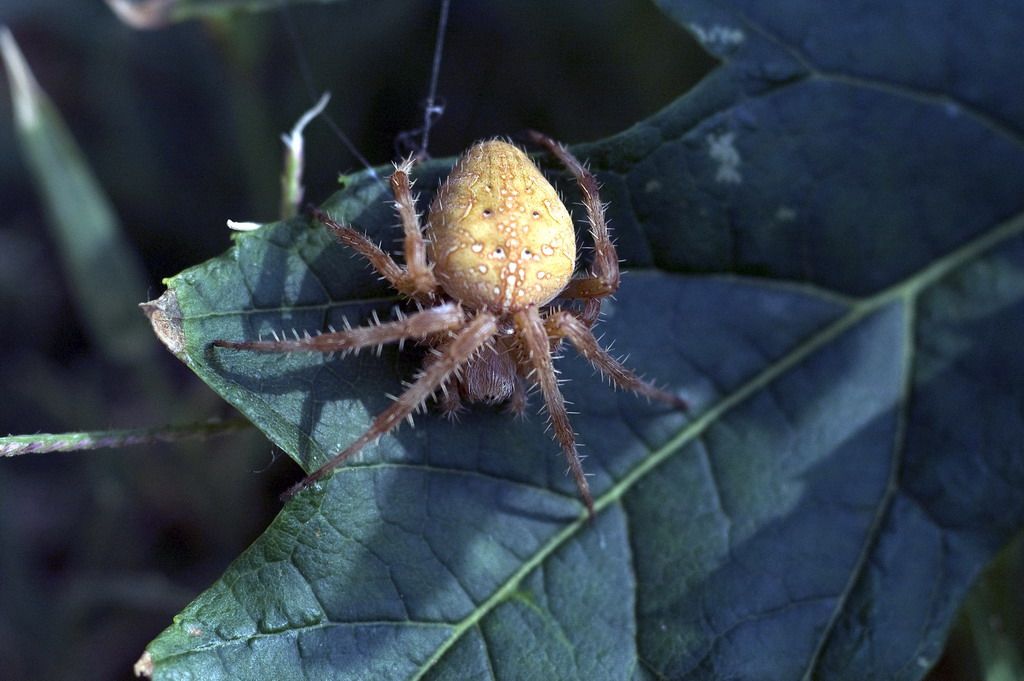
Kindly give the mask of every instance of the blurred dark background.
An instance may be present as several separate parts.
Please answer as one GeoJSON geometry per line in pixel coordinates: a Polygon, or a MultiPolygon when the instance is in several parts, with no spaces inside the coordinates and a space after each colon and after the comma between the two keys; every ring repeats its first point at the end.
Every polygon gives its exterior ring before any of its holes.
{"type": "MultiPolygon", "coordinates": [[[[440,2],[401,0],[290,6],[287,10],[192,21],[151,32],[125,27],[101,2],[71,3],[61,0],[0,0],[0,22],[11,29],[44,90],[51,96],[120,217],[126,239],[139,256],[149,286],[130,293],[138,303],[160,295],[161,279],[222,252],[230,245],[225,219],[269,221],[278,215],[281,137],[323,89],[334,94],[328,112],[374,166],[393,161],[397,136],[421,125],[440,2]]],[[[219,576],[230,561],[262,531],[280,507],[276,497],[300,471],[255,431],[205,441],[69,454],[24,456],[0,462],[0,679],[126,679],[143,648],[184,605],[219,576]]],[[[713,60],[647,0],[516,2],[454,0],[438,90],[446,110],[432,132],[430,154],[452,156],[478,138],[537,128],[569,143],[601,138],[629,126],[678,97],[715,66],[713,60]]],[[[142,363],[104,354],[87,331],[69,278],[15,136],[10,95],[4,86],[0,103],[0,433],[58,432],[153,425],[232,416],[230,409],[153,339],[142,363]]],[[[361,167],[322,120],[307,129],[306,198],[319,203],[335,190],[337,175],[361,167]]],[[[958,628],[953,649],[931,679],[967,679],[977,669],[966,624],[958,628]]],[[[104,288],[102,271],[85,285],[104,288]]]]}

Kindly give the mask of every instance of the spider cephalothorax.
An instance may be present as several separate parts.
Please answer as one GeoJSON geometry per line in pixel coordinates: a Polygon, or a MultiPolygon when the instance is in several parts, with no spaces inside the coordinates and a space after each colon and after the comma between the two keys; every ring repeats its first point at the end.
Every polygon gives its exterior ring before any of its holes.
{"type": "Polygon", "coordinates": [[[415,380],[391,406],[379,414],[362,436],[290,490],[289,495],[324,477],[367,444],[394,429],[439,390],[441,410],[453,416],[465,402],[509,402],[510,410],[520,415],[525,409],[527,384],[539,386],[554,430],[589,513],[593,514],[593,503],[553,365],[552,352],[565,340],[615,385],[684,409],[685,401],[644,381],[600,347],[591,330],[598,318],[601,300],[618,290],[619,268],[593,175],[566,149],[546,136],[531,132],[532,139],[558,158],[574,175],[580,187],[594,243],[594,257],[588,273],[574,278],[576,247],[572,218],[555,190],[524,152],[509,143],[493,140],[478,143],[464,153],[434,197],[424,230],[420,225],[409,179],[412,160],[397,166],[390,181],[404,232],[405,267],[359,232],[316,210],[315,215],[343,243],[362,255],[395,289],[424,308],[396,321],[288,341],[213,341],[217,347],[270,352],[312,351],[333,353],[413,339],[432,349],[415,380]]]}

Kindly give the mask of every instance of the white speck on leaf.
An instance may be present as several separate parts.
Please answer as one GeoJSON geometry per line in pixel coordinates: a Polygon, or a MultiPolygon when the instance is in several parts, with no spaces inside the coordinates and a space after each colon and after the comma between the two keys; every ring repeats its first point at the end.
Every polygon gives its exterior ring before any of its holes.
{"type": "Polygon", "coordinates": [[[719,47],[734,47],[745,41],[745,34],[741,29],[717,24],[707,28],[695,23],[690,23],[689,28],[701,43],[710,48],[719,47]]]}
{"type": "Polygon", "coordinates": [[[739,167],[742,161],[739,153],[734,145],[735,132],[729,132],[719,135],[707,135],[709,155],[718,165],[715,177],[717,182],[733,184],[738,184],[742,182],[742,177],[739,171],[739,167]]]}
{"type": "Polygon", "coordinates": [[[780,205],[777,209],[775,215],[776,222],[791,222],[795,220],[797,216],[796,210],[788,206],[780,205]]]}

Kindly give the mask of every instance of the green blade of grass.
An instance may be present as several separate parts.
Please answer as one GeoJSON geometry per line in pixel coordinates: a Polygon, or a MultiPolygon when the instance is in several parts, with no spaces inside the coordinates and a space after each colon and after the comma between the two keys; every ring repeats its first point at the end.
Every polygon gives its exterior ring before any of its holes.
{"type": "Polygon", "coordinates": [[[300,2],[313,2],[326,3],[338,0],[106,0],[109,7],[123,22],[137,29],[150,29],[159,28],[173,22],[200,17],[222,17],[237,11],[255,11],[272,10],[285,5],[300,2]]]}
{"type": "Polygon", "coordinates": [[[106,448],[114,448],[159,442],[172,442],[195,438],[205,438],[249,428],[251,424],[242,418],[223,421],[211,421],[199,423],[130,429],[75,432],[54,434],[46,433],[0,437],[0,457],[10,457],[22,455],[55,452],[67,452],[106,448]]]}
{"type": "Polygon", "coordinates": [[[153,353],[155,345],[143,319],[136,313],[136,302],[146,297],[147,280],[136,254],[123,236],[118,218],[55,107],[36,80],[9,30],[0,27],[0,45],[12,94],[18,140],[38,191],[48,213],[53,236],[59,248],[64,271],[76,301],[76,308],[96,345],[110,358],[124,364],[133,364],[153,353]]]}

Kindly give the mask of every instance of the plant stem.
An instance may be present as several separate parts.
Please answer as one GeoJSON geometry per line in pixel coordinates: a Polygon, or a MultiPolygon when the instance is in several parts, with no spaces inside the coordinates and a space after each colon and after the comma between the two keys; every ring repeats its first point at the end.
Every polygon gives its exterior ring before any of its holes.
{"type": "Polygon", "coordinates": [[[171,442],[194,438],[203,438],[244,429],[252,424],[242,419],[225,420],[145,428],[118,430],[107,430],[53,434],[13,435],[0,438],[0,456],[10,457],[33,453],[64,452],[165,442],[171,442]]]}

